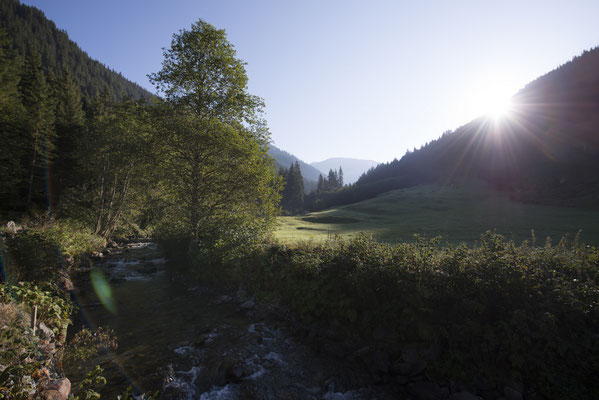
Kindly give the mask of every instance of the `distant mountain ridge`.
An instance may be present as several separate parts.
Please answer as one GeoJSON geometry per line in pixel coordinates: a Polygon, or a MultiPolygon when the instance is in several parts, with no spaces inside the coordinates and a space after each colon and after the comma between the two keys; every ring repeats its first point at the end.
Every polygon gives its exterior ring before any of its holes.
{"type": "Polygon", "coordinates": [[[0,0],[0,28],[6,32],[13,52],[22,57],[33,49],[37,50],[42,57],[44,68],[56,76],[62,75],[64,69],[69,72],[73,81],[79,85],[82,93],[90,98],[101,92],[106,86],[112,91],[113,97],[117,99],[127,95],[134,99],[151,98],[153,94],[98,61],[93,59],[74,42],[70,40],[66,31],[57,28],[54,22],[46,18],[43,12],[37,8],[22,4],[16,0],[0,0]]]}
{"type": "Polygon", "coordinates": [[[599,48],[594,48],[529,83],[513,97],[514,109],[510,115],[498,120],[486,117],[480,117],[453,131],[449,131],[419,149],[391,162],[378,165],[345,190],[327,195],[319,204],[318,209],[365,200],[387,191],[430,183],[451,183],[470,178],[483,180],[496,189],[507,192],[513,200],[551,205],[599,208],[599,48]]]}
{"type": "Polygon", "coordinates": [[[268,154],[275,159],[276,168],[284,168],[288,169],[292,163],[299,162],[301,172],[304,180],[304,187],[306,194],[316,189],[318,178],[321,173],[319,170],[301,160],[296,156],[277,147],[270,143],[268,154]]]}
{"type": "Polygon", "coordinates": [[[328,175],[329,169],[337,170],[341,167],[343,169],[344,177],[344,184],[351,184],[358,180],[361,175],[365,173],[371,168],[378,166],[379,162],[368,160],[349,158],[344,158],[338,157],[336,158],[332,158],[322,161],[309,163],[314,167],[321,171],[324,177],[328,175]]]}

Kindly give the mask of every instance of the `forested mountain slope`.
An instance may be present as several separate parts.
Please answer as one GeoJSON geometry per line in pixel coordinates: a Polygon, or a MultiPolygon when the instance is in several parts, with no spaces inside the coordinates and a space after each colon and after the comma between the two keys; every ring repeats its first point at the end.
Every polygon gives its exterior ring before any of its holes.
{"type": "Polygon", "coordinates": [[[316,189],[316,184],[321,173],[319,170],[301,160],[292,154],[280,149],[272,144],[270,144],[268,153],[275,161],[276,167],[279,169],[283,168],[288,169],[292,163],[298,162],[304,182],[304,187],[306,194],[316,189]]]}
{"type": "Polygon", "coordinates": [[[88,56],[77,44],[70,40],[66,31],[57,28],[54,22],[46,18],[43,12],[36,8],[25,5],[16,0],[0,0],[0,28],[6,32],[12,49],[15,53],[23,58],[34,49],[40,53],[45,70],[59,77],[65,70],[69,72],[74,82],[79,85],[81,92],[88,97],[93,97],[107,85],[116,100],[126,94],[135,99],[152,96],[152,94],[138,85],[126,79],[122,75],[88,56]]]}
{"type": "Polygon", "coordinates": [[[472,178],[482,179],[495,188],[508,192],[512,198],[521,201],[564,206],[599,208],[599,104],[599,47],[583,54],[532,82],[517,93],[513,99],[514,107],[510,114],[500,119],[481,117],[425,145],[417,151],[407,153],[401,159],[379,165],[363,176],[351,187],[323,198],[316,207],[321,209],[336,204],[345,204],[370,198],[387,191],[432,182],[451,183],[457,180],[472,178]]]}
{"type": "Polygon", "coordinates": [[[378,162],[372,160],[368,160],[349,158],[342,158],[339,157],[335,158],[330,158],[323,161],[314,162],[309,165],[315,166],[325,177],[330,169],[336,170],[341,167],[343,171],[345,184],[350,184],[356,182],[362,174],[379,164],[378,162]]]}

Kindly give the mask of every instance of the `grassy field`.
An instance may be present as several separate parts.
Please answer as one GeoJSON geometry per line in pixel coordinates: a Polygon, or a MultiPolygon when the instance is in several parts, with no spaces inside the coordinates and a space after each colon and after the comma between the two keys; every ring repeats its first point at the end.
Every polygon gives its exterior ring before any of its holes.
{"type": "Polygon", "coordinates": [[[373,235],[378,240],[391,242],[412,241],[414,233],[430,237],[441,235],[444,241],[455,243],[465,242],[472,245],[485,230],[493,230],[519,243],[524,240],[531,240],[531,229],[535,232],[537,244],[543,244],[549,235],[555,242],[567,235],[572,241],[580,229],[580,242],[592,245],[599,245],[599,211],[525,204],[511,201],[506,194],[492,190],[483,184],[470,183],[452,187],[433,185],[420,186],[388,192],[370,200],[303,215],[290,217],[279,217],[279,226],[274,235],[283,243],[291,245],[303,242],[319,242],[333,236],[353,237],[361,232],[373,235]]]}

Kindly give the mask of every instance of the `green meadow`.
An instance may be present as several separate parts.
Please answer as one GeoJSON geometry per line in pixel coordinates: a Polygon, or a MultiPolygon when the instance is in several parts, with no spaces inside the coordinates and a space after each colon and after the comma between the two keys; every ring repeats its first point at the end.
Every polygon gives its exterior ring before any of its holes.
{"type": "Polygon", "coordinates": [[[532,230],[537,244],[543,244],[548,236],[555,242],[564,237],[574,240],[578,234],[580,243],[599,245],[599,210],[593,210],[525,204],[512,201],[505,193],[495,191],[481,183],[469,183],[451,186],[427,185],[388,192],[369,200],[302,215],[279,217],[275,236],[282,244],[293,245],[308,242],[320,242],[336,236],[353,237],[361,233],[371,234],[377,240],[388,242],[412,241],[415,234],[431,237],[442,235],[442,242],[474,244],[483,232],[491,230],[519,243],[525,240],[533,240],[532,230]]]}

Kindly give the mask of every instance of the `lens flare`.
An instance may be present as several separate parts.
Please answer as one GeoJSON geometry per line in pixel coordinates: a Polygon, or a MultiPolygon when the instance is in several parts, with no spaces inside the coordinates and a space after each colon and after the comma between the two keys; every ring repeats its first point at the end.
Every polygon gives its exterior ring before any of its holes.
{"type": "Polygon", "coordinates": [[[96,268],[91,271],[90,276],[91,282],[96,294],[101,302],[105,307],[109,311],[113,314],[116,314],[117,311],[116,302],[112,294],[112,291],[108,282],[101,271],[101,270],[96,268]]]}

